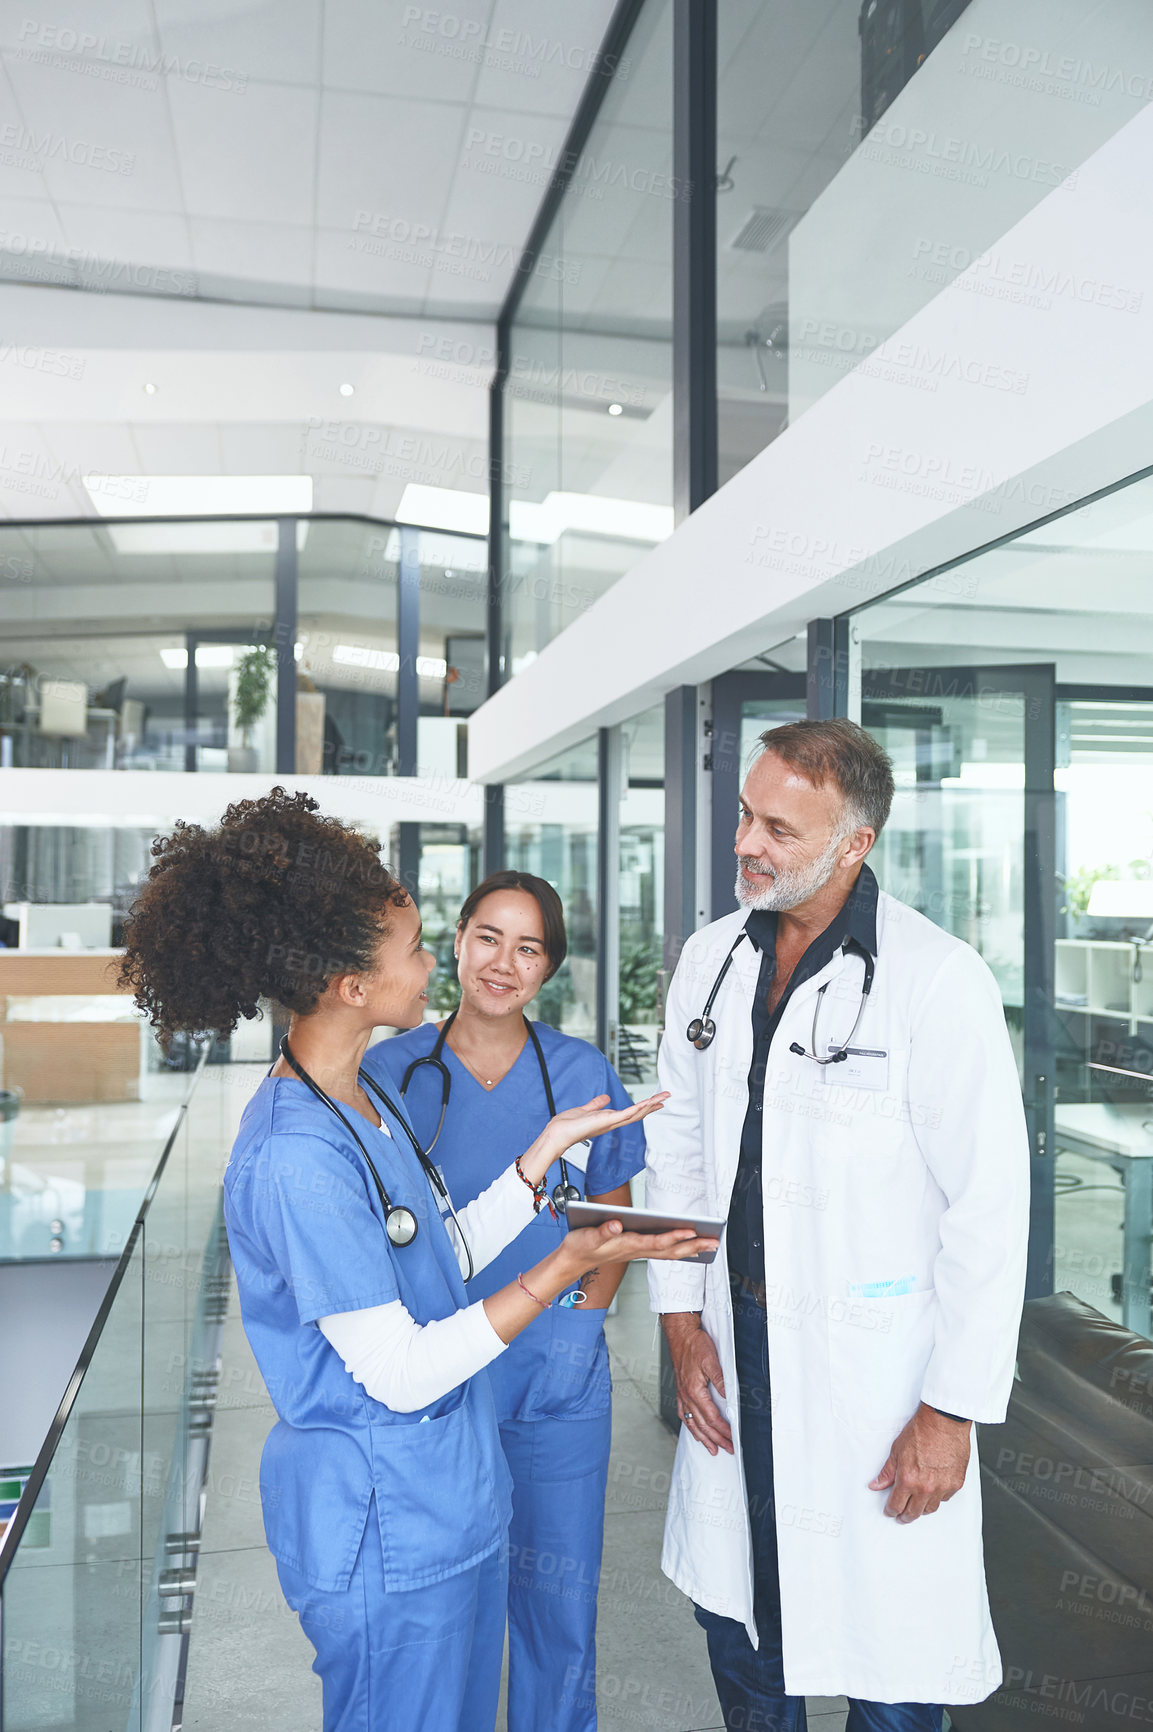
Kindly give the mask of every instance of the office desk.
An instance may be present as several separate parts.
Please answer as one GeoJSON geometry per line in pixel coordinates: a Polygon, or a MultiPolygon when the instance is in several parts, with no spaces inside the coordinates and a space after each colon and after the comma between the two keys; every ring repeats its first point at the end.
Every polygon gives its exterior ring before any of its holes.
{"type": "Polygon", "coordinates": [[[1150,1249],[1153,1238],[1153,1104],[1117,1104],[1101,1103],[1058,1104],[1055,1111],[1055,1136],[1059,1147],[1109,1166],[1121,1175],[1123,1184],[1122,1320],[1126,1327],[1147,1338],[1153,1335],[1150,1284],[1150,1249]]]}
{"type": "Polygon", "coordinates": [[[146,1062],[146,1043],[143,1020],[134,1013],[130,996],[117,988],[115,976],[122,950],[83,951],[0,949],[0,1086],[18,1090],[28,1103],[138,1100],[146,1062]]]}

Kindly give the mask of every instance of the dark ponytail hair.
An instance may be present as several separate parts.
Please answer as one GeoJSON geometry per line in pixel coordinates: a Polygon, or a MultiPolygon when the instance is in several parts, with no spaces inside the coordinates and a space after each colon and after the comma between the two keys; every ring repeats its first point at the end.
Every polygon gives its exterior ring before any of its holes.
{"type": "Polygon", "coordinates": [[[380,862],[378,841],[320,814],[317,802],[302,791],[292,794],[277,785],[263,798],[231,804],[214,830],[180,821],[170,836],[157,838],[152,847],[155,863],[125,925],[126,952],[118,976],[163,1039],[178,1031],[230,1033],[241,1018],[255,1018],[262,997],[298,1014],[311,1013],[332,977],[370,970],[387,927],[387,908],[405,905],[408,894],[380,862]]]}
{"type": "Polygon", "coordinates": [[[554,887],[541,877],[513,869],[506,869],[490,874],[472,891],[461,907],[458,925],[462,929],[467,926],[485,897],[494,892],[509,890],[522,890],[533,896],[539,908],[544,932],[544,943],[550,967],[545,979],[551,979],[567,956],[567,938],[562,901],[554,887]]]}

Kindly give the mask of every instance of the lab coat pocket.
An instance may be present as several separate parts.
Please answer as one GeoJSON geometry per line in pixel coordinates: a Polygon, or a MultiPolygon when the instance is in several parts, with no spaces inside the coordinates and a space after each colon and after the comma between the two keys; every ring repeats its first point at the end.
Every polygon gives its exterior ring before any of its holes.
{"type": "Polygon", "coordinates": [[[479,1426],[468,1394],[453,1408],[434,1417],[412,1414],[372,1428],[375,1488],[384,1562],[385,1587],[403,1591],[431,1585],[480,1561],[502,1542],[508,1519],[507,1470],[495,1458],[500,1448],[497,1430],[479,1426]]]}
{"type": "Polygon", "coordinates": [[[537,1418],[584,1419],[600,1417],[609,1411],[611,1400],[611,1380],[608,1351],[603,1332],[605,1310],[585,1307],[564,1307],[557,1304],[552,1311],[552,1331],[547,1360],[542,1364],[539,1382],[532,1399],[533,1412],[523,1416],[537,1418]]]}
{"type": "Polygon", "coordinates": [[[834,1416],[850,1430],[860,1433],[890,1433],[889,1443],[916,1410],[934,1339],[936,1300],[933,1288],[883,1298],[833,1297],[826,1302],[831,1406],[834,1416]]]}

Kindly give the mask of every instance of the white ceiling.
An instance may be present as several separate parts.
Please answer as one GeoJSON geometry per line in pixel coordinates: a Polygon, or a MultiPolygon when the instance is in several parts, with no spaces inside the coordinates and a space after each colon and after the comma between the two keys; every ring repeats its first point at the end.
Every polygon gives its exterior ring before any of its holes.
{"type": "Polygon", "coordinates": [[[388,0],[285,0],[275,6],[224,0],[108,0],[96,11],[82,0],[65,0],[40,17],[12,5],[0,16],[0,275],[17,280],[302,307],[494,319],[612,14],[612,0],[456,0],[452,10],[407,6],[388,0]]]}
{"type": "MultiPolygon", "coordinates": [[[[216,0],[106,0],[96,24],[85,0],[66,0],[45,19],[12,6],[0,11],[0,519],[93,515],[82,475],[311,475],[315,510],[393,518],[409,483],[488,492],[488,393],[494,363],[494,323],[607,26],[614,0],[462,0],[449,11],[368,0],[288,0],[276,7],[216,0]]],[[[571,273],[570,292],[592,293],[603,270],[590,258],[571,273]]],[[[625,67],[623,81],[644,98],[638,69],[625,67]]],[[[0,591],[0,623],[11,608],[0,591]]]]}

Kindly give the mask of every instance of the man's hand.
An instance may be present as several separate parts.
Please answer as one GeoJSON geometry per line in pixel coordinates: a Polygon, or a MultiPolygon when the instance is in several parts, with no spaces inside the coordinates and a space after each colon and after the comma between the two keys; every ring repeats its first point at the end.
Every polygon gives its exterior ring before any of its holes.
{"type": "Polygon", "coordinates": [[[951,1419],[922,1403],[895,1441],[883,1469],[869,1485],[875,1491],[893,1487],[883,1513],[907,1524],[924,1514],[934,1513],[960,1489],[964,1482],[971,1446],[971,1422],[951,1419]]]}
{"type": "Polygon", "coordinates": [[[696,1313],[672,1313],[662,1318],[676,1380],[678,1413],[693,1438],[714,1455],[721,1449],[733,1454],[731,1429],[712,1400],[710,1384],[723,1396],[725,1392],[721,1367],[714,1343],[701,1326],[696,1313]]]}

